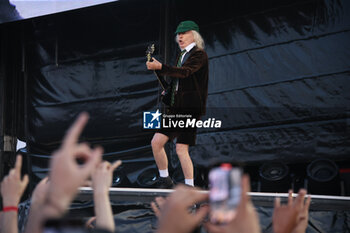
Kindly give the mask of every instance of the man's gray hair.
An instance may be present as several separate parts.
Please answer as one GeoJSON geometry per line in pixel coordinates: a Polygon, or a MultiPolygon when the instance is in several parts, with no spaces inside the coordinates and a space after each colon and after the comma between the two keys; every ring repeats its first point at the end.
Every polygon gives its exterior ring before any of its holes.
{"type": "MultiPolygon", "coordinates": [[[[194,31],[196,30],[191,30],[192,34],[193,32],[194,42],[195,42],[197,47],[200,49],[204,49],[205,46],[204,41],[202,37],[199,33],[200,32],[194,31]]],[[[176,35],[175,40],[178,44],[178,35],[176,35]]]]}
{"type": "Polygon", "coordinates": [[[199,33],[200,32],[198,32],[194,30],[192,30],[193,36],[194,36],[194,40],[196,44],[196,46],[200,49],[204,49],[205,46],[204,41],[202,37],[199,33]]]}

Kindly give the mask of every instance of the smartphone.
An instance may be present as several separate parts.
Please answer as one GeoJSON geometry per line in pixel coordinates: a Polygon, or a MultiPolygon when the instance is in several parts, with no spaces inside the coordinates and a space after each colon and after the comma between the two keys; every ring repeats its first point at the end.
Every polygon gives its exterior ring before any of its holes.
{"type": "Polygon", "coordinates": [[[209,182],[210,192],[209,196],[210,206],[210,211],[209,218],[212,223],[219,224],[224,224],[229,222],[233,220],[236,215],[236,209],[240,202],[241,198],[241,185],[242,169],[239,167],[232,167],[232,165],[228,163],[224,163],[217,167],[211,169],[209,173],[209,182]]]}

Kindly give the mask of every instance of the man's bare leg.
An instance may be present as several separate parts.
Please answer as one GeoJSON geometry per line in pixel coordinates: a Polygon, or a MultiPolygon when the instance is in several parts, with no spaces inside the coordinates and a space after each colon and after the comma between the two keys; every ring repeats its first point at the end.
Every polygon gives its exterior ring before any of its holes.
{"type": "Polygon", "coordinates": [[[179,158],[184,176],[185,178],[185,183],[189,185],[193,186],[193,164],[189,154],[189,145],[185,144],[177,143],[176,146],[176,152],[179,158]]]}
{"type": "Polygon", "coordinates": [[[155,133],[155,134],[152,139],[151,144],[154,157],[155,160],[158,168],[159,170],[163,170],[168,169],[168,161],[167,156],[165,151],[164,146],[169,139],[166,135],[159,133],[155,133]]]}

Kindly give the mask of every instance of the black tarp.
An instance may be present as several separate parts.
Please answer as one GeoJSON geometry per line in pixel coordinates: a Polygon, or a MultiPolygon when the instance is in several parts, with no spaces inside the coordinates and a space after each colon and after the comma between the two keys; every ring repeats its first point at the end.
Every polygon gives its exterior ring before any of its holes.
{"type": "Polygon", "coordinates": [[[137,9],[130,4],[119,3],[105,7],[96,7],[90,10],[82,10],[77,14],[69,14],[64,16],[68,20],[61,20],[60,16],[41,21],[32,28],[35,32],[32,38],[28,39],[28,45],[27,56],[31,57],[28,66],[28,116],[29,114],[27,141],[32,152],[50,153],[59,143],[65,130],[80,111],[90,112],[91,118],[83,136],[84,140],[94,143],[102,144],[107,152],[116,152],[146,146],[150,139],[150,133],[142,131],[140,120],[143,111],[154,107],[157,102],[157,83],[152,73],[145,70],[145,49],[148,43],[159,40],[160,20],[159,4],[139,3],[137,9]],[[157,22],[157,26],[147,27],[151,22],[157,22]],[[90,15],[98,15],[98,20],[90,15]]]}
{"type": "Polygon", "coordinates": [[[124,1],[93,8],[32,20],[28,25],[25,42],[27,67],[27,107],[28,111],[26,139],[31,152],[47,154],[57,147],[65,130],[78,113],[85,110],[91,113],[91,119],[83,135],[83,139],[93,143],[103,144],[107,152],[135,151],[128,158],[151,156],[150,142],[153,132],[142,130],[142,112],[160,108],[158,97],[159,87],[153,74],[145,69],[144,51],[148,44],[155,42],[159,59],[173,62],[177,49],[172,39],[174,29],[179,21],[190,18],[199,23],[209,57],[210,77],[207,117],[215,117],[224,121],[221,129],[199,131],[196,145],[191,151],[195,163],[205,167],[212,157],[232,158],[247,162],[257,162],[269,160],[281,160],[289,162],[308,161],[318,157],[327,157],[333,160],[345,160],[349,153],[348,108],[350,99],[349,92],[349,51],[350,7],[347,1],[316,1],[271,1],[267,3],[231,1],[202,1],[199,5],[195,2],[171,1],[164,3],[157,1],[124,1]],[[136,153],[148,149],[149,153],[136,153]]]}

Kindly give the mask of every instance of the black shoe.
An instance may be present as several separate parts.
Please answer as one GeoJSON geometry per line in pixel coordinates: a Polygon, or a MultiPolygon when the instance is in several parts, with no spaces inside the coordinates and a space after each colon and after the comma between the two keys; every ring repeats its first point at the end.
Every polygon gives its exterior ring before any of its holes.
{"type": "Polygon", "coordinates": [[[164,189],[168,189],[173,188],[174,184],[171,178],[169,176],[167,177],[160,177],[155,181],[154,186],[160,188],[164,189]]]}

